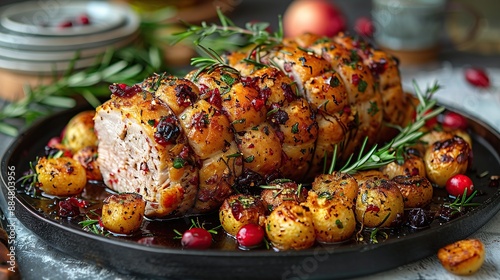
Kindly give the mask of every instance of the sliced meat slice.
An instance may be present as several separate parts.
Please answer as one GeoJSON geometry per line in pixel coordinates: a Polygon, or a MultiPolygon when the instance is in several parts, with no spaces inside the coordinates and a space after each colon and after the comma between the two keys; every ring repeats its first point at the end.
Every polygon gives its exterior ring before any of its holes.
{"type": "Polygon", "coordinates": [[[147,203],[146,210],[146,215],[151,217],[178,216],[186,214],[192,207],[195,201],[198,185],[198,170],[194,163],[191,150],[175,114],[164,104],[145,91],[125,96],[112,95],[111,99],[97,108],[94,120],[99,143],[98,148],[98,161],[104,180],[108,187],[118,192],[133,192],[141,194],[147,203]]]}

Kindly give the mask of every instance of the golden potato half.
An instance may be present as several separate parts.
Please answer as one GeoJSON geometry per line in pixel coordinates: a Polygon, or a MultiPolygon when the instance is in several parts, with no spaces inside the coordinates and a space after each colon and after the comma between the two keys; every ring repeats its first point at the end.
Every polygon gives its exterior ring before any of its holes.
{"type": "Polygon", "coordinates": [[[469,275],[474,273],[480,269],[485,259],[485,248],[483,243],[477,239],[465,239],[453,243],[439,249],[437,256],[444,268],[450,272],[457,275],[469,275]]]}
{"type": "Polygon", "coordinates": [[[69,196],[81,193],[86,185],[87,181],[86,172],[82,165],[72,158],[67,157],[51,158],[42,157],[38,161],[36,167],[35,167],[38,179],[38,185],[41,190],[47,194],[57,196],[69,196]]]}
{"type": "Polygon", "coordinates": [[[139,229],[141,226],[143,220],[145,209],[145,202],[140,194],[134,193],[123,193],[109,196],[103,201],[102,214],[101,218],[103,226],[108,230],[114,233],[123,234],[129,234],[139,229]]]}

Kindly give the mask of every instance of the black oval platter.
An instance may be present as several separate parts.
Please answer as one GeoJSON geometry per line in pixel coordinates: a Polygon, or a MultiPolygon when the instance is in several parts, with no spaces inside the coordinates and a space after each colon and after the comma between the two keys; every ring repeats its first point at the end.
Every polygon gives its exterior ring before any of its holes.
{"type": "MultiPolygon", "coordinates": [[[[474,200],[482,204],[460,218],[398,238],[389,239],[383,242],[367,245],[355,244],[335,246],[317,246],[308,250],[276,252],[272,250],[230,250],[212,249],[200,251],[141,244],[132,241],[92,234],[64,221],[50,218],[31,204],[24,196],[16,195],[14,199],[16,206],[15,216],[31,231],[52,246],[72,256],[122,273],[138,275],[151,278],[186,279],[268,279],[325,279],[355,277],[388,270],[418,260],[436,253],[439,248],[452,242],[468,237],[490,220],[500,210],[500,190],[488,186],[489,175],[482,178],[475,176],[474,181],[481,194],[474,200]]],[[[29,168],[29,164],[43,149],[48,140],[59,133],[71,117],[80,111],[88,108],[80,107],[55,114],[35,124],[17,138],[8,149],[1,161],[2,191],[4,202],[7,197],[7,181],[8,167],[15,167],[17,176],[29,168]]],[[[484,123],[468,117],[474,143],[474,166],[476,174],[488,170],[490,175],[500,175],[500,135],[484,123]]]]}

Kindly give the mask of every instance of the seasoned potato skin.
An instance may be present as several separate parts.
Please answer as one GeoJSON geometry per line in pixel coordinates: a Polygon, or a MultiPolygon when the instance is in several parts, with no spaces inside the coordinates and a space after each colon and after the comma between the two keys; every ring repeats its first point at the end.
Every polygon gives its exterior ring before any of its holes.
{"type": "Polygon", "coordinates": [[[444,247],[438,250],[437,256],[444,268],[450,272],[457,275],[470,275],[478,271],[484,263],[485,257],[485,248],[483,243],[477,239],[466,239],[464,240],[460,240],[444,247]]]}
{"type": "Polygon", "coordinates": [[[313,191],[310,191],[306,202],[302,204],[308,208],[312,215],[314,229],[316,234],[316,241],[323,243],[332,243],[345,241],[352,237],[356,228],[356,220],[353,208],[342,199],[328,195],[324,192],[320,195],[313,191]]]}
{"type": "Polygon", "coordinates": [[[314,181],[312,184],[312,190],[321,196],[322,193],[326,193],[331,196],[341,201],[351,208],[354,206],[357,196],[359,187],[358,186],[358,182],[351,175],[344,173],[334,172],[330,174],[323,174],[316,176],[314,181]]]}
{"type": "Polygon", "coordinates": [[[404,206],[403,197],[395,182],[384,179],[378,179],[376,180],[367,180],[359,186],[359,192],[357,198],[355,212],[357,221],[369,228],[382,227],[389,227],[393,226],[399,222],[404,213],[404,206]]]}
{"type": "Polygon", "coordinates": [[[422,176],[422,177],[426,176],[425,166],[423,158],[417,155],[409,153],[404,154],[404,162],[401,164],[395,161],[388,164],[380,170],[390,179],[400,175],[407,176],[422,176]]]}
{"type": "Polygon", "coordinates": [[[449,178],[457,174],[464,174],[467,170],[472,151],[468,143],[462,138],[458,136],[453,136],[455,137],[442,141],[437,141],[427,148],[424,157],[426,172],[428,179],[439,187],[444,187],[448,178],[449,178]]]}
{"type": "Polygon", "coordinates": [[[288,250],[292,249],[297,250],[309,248],[315,243],[316,236],[313,224],[313,218],[308,209],[292,201],[284,201],[283,203],[274,209],[266,219],[265,224],[265,229],[266,235],[272,246],[279,250],[288,250]]]}
{"type": "Polygon", "coordinates": [[[97,146],[97,137],[94,131],[94,121],[95,111],[83,111],[74,116],[68,123],[66,126],[62,142],[63,146],[64,145],[74,153],[83,148],[87,146],[97,146]]]}
{"type": "Polygon", "coordinates": [[[229,235],[236,236],[240,228],[247,224],[253,223],[261,225],[265,218],[265,209],[264,205],[260,199],[251,195],[239,194],[235,194],[224,200],[224,201],[219,211],[219,219],[223,228],[229,235]]]}
{"type": "Polygon", "coordinates": [[[109,196],[103,201],[101,221],[104,227],[111,232],[119,234],[128,234],[132,233],[140,228],[143,220],[145,208],[145,202],[142,197],[142,196],[136,193],[123,193],[109,196]]]}
{"type": "Polygon", "coordinates": [[[57,196],[69,196],[78,194],[82,192],[87,182],[86,172],[79,162],[69,157],[49,158],[43,157],[38,160],[36,167],[35,167],[38,179],[38,185],[41,190],[47,194],[57,196]]]}
{"type": "Polygon", "coordinates": [[[79,162],[84,168],[86,172],[87,180],[102,181],[102,177],[97,160],[98,155],[96,146],[88,146],[79,150],[73,155],[73,159],[79,162]]]}
{"type": "Polygon", "coordinates": [[[399,189],[403,197],[404,204],[405,208],[416,208],[423,207],[427,205],[432,201],[433,195],[433,187],[429,180],[425,177],[419,176],[405,176],[401,175],[393,178],[392,181],[396,182],[399,189]]]}
{"type": "Polygon", "coordinates": [[[373,169],[371,170],[365,170],[356,172],[353,176],[359,185],[363,184],[365,181],[369,180],[388,179],[389,179],[387,175],[385,175],[382,171],[373,169]]]}
{"type": "Polygon", "coordinates": [[[285,201],[294,201],[298,203],[304,202],[307,198],[308,192],[306,188],[299,188],[298,184],[292,181],[288,182],[278,182],[269,184],[269,188],[262,190],[260,195],[264,205],[267,211],[270,212],[275,208],[285,201]]]}

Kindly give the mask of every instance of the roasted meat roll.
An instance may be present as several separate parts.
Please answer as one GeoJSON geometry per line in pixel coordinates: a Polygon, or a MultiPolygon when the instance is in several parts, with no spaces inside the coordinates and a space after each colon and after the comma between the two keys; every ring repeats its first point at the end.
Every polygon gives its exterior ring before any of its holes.
{"type": "Polygon", "coordinates": [[[369,146],[390,139],[391,129],[385,129],[383,123],[391,123],[392,127],[405,125],[413,114],[408,102],[409,98],[402,90],[396,60],[385,53],[374,49],[342,34],[331,39],[308,34],[295,38],[288,38],[281,44],[272,48],[228,53],[224,55],[225,65],[200,70],[196,69],[184,77],[176,77],[165,74],[154,74],[139,84],[130,86],[115,84],[111,86],[112,98],[97,109],[94,120],[98,141],[98,161],[104,181],[108,187],[119,192],[135,192],[141,194],[146,202],[146,215],[152,217],[180,216],[217,210],[224,200],[237,191],[243,193],[257,193],[256,187],[280,178],[290,179],[298,183],[311,182],[330,164],[335,148],[339,162],[345,160],[353,153],[357,152],[367,137],[369,146]]]}

